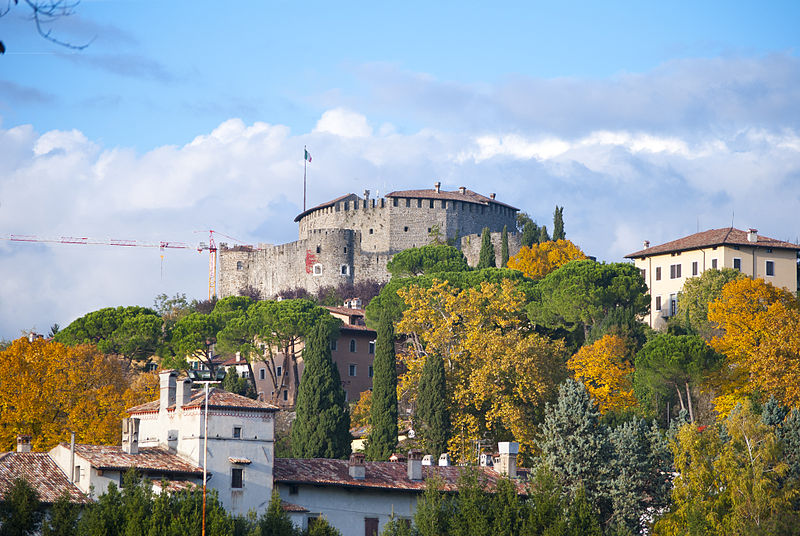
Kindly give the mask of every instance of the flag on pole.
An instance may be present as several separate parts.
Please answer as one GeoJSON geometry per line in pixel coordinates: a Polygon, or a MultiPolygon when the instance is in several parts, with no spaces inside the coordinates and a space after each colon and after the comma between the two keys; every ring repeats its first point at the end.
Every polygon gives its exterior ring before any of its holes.
{"type": "Polygon", "coordinates": [[[307,150],[308,149],[304,149],[304,153],[305,153],[304,157],[306,161],[310,163],[312,160],[312,158],[310,154],[307,150]]]}

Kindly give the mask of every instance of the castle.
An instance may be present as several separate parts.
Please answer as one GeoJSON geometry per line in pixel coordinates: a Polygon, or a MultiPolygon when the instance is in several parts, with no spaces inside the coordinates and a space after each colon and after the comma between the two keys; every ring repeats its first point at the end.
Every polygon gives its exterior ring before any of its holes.
{"type": "Polygon", "coordinates": [[[351,193],[306,210],[294,218],[299,226],[299,240],[282,245],[234,246],[221,245],[219,249],[220,280],[219,295],[225,297],[238,294],[240,289],[253,287],[266,297],[273,297],[284,291],[301,287],[313,293],[321,288],[370,280],[385,282],[391,277],[385,266],[393,255],[405,249],[427,245],[437,238],[455,244],[465,255],[470,265],[475,266],[478,262],[482,229],[490,229],[497,260],[496,264],[500,267],[501,235],[504,225],[508,230],[509,255],[515,255],[520,250],[520,236],[515,232],[518,209],[496,200],[493,193],[487,197],[462,187],[455,191],[443,191],[438,181],[433,189],[396,191],[372,200],[367,189],[362,197],[351,193]]]}

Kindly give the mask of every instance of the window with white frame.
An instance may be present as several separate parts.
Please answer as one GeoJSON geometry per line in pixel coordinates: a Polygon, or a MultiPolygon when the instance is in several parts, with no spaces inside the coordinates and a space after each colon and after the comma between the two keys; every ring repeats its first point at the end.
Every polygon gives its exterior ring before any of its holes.
{"type": "Polygon", "coordinates": [[[765,272],[766,276],[774,276],[775,272],[774,261],[768,259],[765,263],[765,272]]]}
{"type": "Polygon", "coordinates": [[[282,366],[276,366],[276,376],[282,376],[282,366]]]}
{"type": "Polygon", "coordinates": [[[670,265],[670,278],[673,279],[680,278],[681,276],[681,264],[672,264],[674,265],[670,265]]]}
{"type": "Polygon", "coordinates": [[[741,258],[734,258],[733,261],[733,268],[739,271],[741,271],[741,258]]]}
{"type": "Polygon", "coordinates": [[[655,307],[656,311],[661,311],[662,307],[661,300],[661,296],[656,296],[655,301],[655,307]]]}
{"type": "Polygon", "coordinates": [[[717,269],[718,265],[718,261],[715,257],[715,259],[712,259],[711,263],[712,267],[712,269],[717,269]]]}
{"type": "Polygon", "coordinates": [[[345,264],[342,264],[340,268],[340,273],[345,276],[349,275],[349,265],[345,264]]]}
{"type": "Polygon", "coordinates": [[[375,342],[377,341],[369,341],[369,354],[374,354],[375,352],[375,342]]]}
{"type": "Polygon", "coordinates": [[[348,369],[348,376],[353,377],[357,376],[357,365],[355,364],[349,364],[348,369]]]}
{"type": "Polygon", "coordinates": [[[259,372],[259,376],[261,380],[265,380],[266,378],[266,370],[262,368],[259,372]]]}
{"type": "Polygon", "coordinates": [[[357,350],[357,346],[356,341],[355,339],[351,339],[349,345],[349,350],[351,353],[355,353],[357,350]]]}
{"type": "Polygon", "coordinates": [[[321,264],[318,263],[313,265],[313,275],[316,276],[322,275],[323,268],[321,264]]]}

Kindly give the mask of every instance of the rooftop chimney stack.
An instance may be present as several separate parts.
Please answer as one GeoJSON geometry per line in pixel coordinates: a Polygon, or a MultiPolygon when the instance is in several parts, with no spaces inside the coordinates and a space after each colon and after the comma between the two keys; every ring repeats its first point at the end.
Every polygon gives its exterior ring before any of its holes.
{"type": "Polygon", "coordinates": [[[29,435],[17,435],[17,447],[16,452],[20,453],[24,453],[31,452],[31,443],[32,437],[29,435]]]}
{"type": "Polygon", "coordinates": [[[758,241],[758,234],[757,236],[758,231],[757,229],[749,228],[747,234],[747,238],[748,242],[753,243],[757,243],[758,241]]]}
{"type": "Polygon", "coordinates": [[[138,445],[138,437],[140,420],[137,418],[124,418],[122,421],[122,452],[129,454],[139,454],[138,445]]]}
{"type": "Polygon", "coordinates": [[[436,193],[440,193],[441,182],[439,182],[437,181],[434,185],[434,189],[436,193]]]}
{"type": "Polygon", "coordinates": [[[350,455],[349,464],[349,473],[352,478],[357,479],[365,479],[365,468],[364,461],[365,457],[364,453],[358,452],[354,452],[350,455]]]}
{"type": "Polygon", "coordinates": [[[446,467],[451,465],[451,461],[448,453],[442,453],[439,458],[438,465],[446,467]]]}
{"type": "Polygon", "coordinates": [[[643,243],[643,245],[644,249],[648,249],[650,246],[650,242],[649,240],[645,240],[643,243]]]}
{"type": "Polygon", "coordinates": [[[432,466],[433,464],[433,456],[430,454],[425,454],[422,459],[422,465],[425,466],[432,466]]]}
{"type": "Polygon", "coordinates": [[[364,199],[369,201],[370,191],[369,189],[365,189],[364,192],[364,199]]]}
{"type": "Polygon", "coordinates": [[[414,449],[409,451],[408,456],[408,479],[414,481],[422,481],[422,451],[414,449]]]}
{"type": "Polygon", "coordinates": [[[176,409],[180,408],[186,405],[191,401],[192,391],[192,380],[187,377],[177,382],[176,397],[176,409]]]}
{"type": "Polygon", "coordinates": [[[466,187],[462,186],[460,187],[459,188],[459,193],[463,195],[464,194],[466,193],[466,187]]]}
{"type": "Polygon", "coordinates": [[[517,474],[516,462],[516,458],[519,451],[519,443],[515,442],[498,442],[499,458],[499,462],[495,468],[498,473],[507,475],[510,478],[516,478],[517,474]]]}
{"type": "Polygon", "coordinates": [[[166,411],[168,407],[175,404],[176,396],[176,379],[177,373],[173,370],[164,370],[159,374],[160,386],[160,400],[159,411],[162,412],[166,411]]]}
{"type": "Polygon", "coordinates": [[[495,200],[496,196],[496,193],[490,193],[490,199],[495,200]]]}

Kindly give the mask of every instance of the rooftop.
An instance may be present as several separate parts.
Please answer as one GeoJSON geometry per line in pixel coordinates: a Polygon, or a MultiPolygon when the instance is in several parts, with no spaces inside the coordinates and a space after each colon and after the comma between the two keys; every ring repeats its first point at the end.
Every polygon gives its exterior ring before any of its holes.
{"type": "MultiPolygon", "coordinates": [[[[202,475],[202,468],[186,461],[176,455],[171,453],[166,449],[158,447],[141,447],[136,455],[123,452],[120,446],[91,445],[75,444],[75,453],[90,462],[94,468],[105,470],[126,470],[133,467],[143,472],[153,472],[200,476],[202,475]]],[[[61,446],[68,449],[70,445],[62,443],[61,446]]]]}
{"type": "MultiPolygon", "coordinates": [[[[209,409],[233,409],[268,412],[273,411],[277,411],[278,407],[272,404],[252,399],[222,390],[213,386],[209,391],[209,401],[208,405],[209,409]]],[[[158,413],[160,401],[156,400],[136,406],[127,410],[129,414],[148,413],[158,413]]],[[[182,407],[186,408],[202,408],[204,405],[204,392],[201,388],[200,390],[193,390],[190,402],[182,407]]],[[[168,410],[175,410],[175,404],[168,406],[168,410]]]]}
{"type": "Polygon", "coordinates": [[[515,210],[520,210],[510,205],[482,195],[466,188],[462,194],[460,190],[452,191],[447,191],[439,190],[433,189],[404,190],[391,192],[384,196],[388,198],[417,198],[462,201],[466,201],[487,206],[491,203],[499,205],[515,210]]]}
{"type": "Polygon", "coordinates": [[[626,255],[625,258],[632,258],[643,257],[661,254],[698,249],[717,246],[741,246],[782,249],[800,250],[800,245],[790,243],[759,235],[756,242],[749,242],[747,236],[749,232],[732,228],[714,229],[697,233],[669,242],[651,247],[626,255]]]}
{"type": "Polygon", "coordinates": [[[73,484],[69,482],[68,478],[46,452],[9,452],[0,454],[0,496],[3,496],[16,478],[22,477],[38,492],[40,500],[46,503],[54,503],[65,491],[73,503],[86,503],[90,502],[89,498],[85,495],[73,484]]]}

